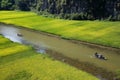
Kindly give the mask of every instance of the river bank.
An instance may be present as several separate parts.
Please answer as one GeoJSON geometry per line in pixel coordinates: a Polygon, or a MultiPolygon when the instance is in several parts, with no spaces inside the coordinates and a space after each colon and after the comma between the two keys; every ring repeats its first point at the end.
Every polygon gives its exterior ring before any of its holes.
{"type": "Polygon", "coordinates": [[[0,35],[0,80],[40,80],[53,80],[57,79],[68,80],[86,80],[100,80],[90,74],[87,73],[81,70],[79,70],[66,64],[62,63],[61,62],[57,60],[53,60],[52,58],[45,54],[38,54],[32,47],[17,43],[13,42],[8,39],[7,39],[0,35]],[[63,74],[64,73],[66,74],[63,74]]]}

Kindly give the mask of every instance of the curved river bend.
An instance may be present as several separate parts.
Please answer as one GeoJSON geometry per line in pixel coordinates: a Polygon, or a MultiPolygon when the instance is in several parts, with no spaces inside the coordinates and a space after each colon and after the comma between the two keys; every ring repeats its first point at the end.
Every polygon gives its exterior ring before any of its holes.
{"type": "Polygon", "coordinates": [[[97,66],[101,67],[110,71],[115,71],[119,69],[120,69],[120,55],[116,54],[116,52],[111,51],[107,50],[103,50],[98,48],[94,48],[86,45],[80,44],[79,45],[63,39],[60,39],[55,37],[51,37],[46,35],[41,34],[38,32],[34,32],[36,31],[29,30],[22,28],[12,27],[14,26],[0,24],[0,34],[1,34],[7,38],[8,38],[13,41],[16,42],[22,43],[25,44],[34,44],[32,45],[37,46],[39,52],[43,53],[48,49],[50,49],[59,53],[72,59],[76,59],[80,61],[87,62],[88,62],[97,66]],[[104,61],[105,60],[100,60],[95,58],[94,55],[95,52],[101,53],[102,54],[108,58],[108,60],[104,61]],[[21,33],[23,35],[22,37],[18,36],[17,37],[17,33],[21,33]]]}

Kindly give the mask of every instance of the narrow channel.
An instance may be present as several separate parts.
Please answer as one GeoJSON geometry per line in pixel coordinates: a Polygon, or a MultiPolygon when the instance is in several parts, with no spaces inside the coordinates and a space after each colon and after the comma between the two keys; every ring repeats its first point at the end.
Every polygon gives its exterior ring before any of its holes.
{"type": "Polygon", "coordinates": [[[50,49],[60,53],[65,56],[70,58],[73,59],[81,61],[90,63],[100,67],[106,69],[110,71],[115,71],[120,69],[120,62],[119,64],[120,59],[120,55],[115,52],[111,50],[112,51],[108,50],[103,50],[98,48],[94,48],[86,45],[80,44],[76,44],[66,40],[55,37],[53,37],[41,34],[41,33],[35,31],[29,30],[22,28],[14,27],[10,25],[8,25],[0,24],[0,34],[1,34],[5,37],[10,39],[11,40],[15,42],[18,42],[24,44],[31,44],[35,47],[38,48],[38,52],[45,53],[47,49],[50,49]],[[94,53],[97,52],[103,54],[106,58],[107,56],[108,60],[101,60],[94,57],[94,53]],[[21,33],[22,35],[23,36],[19,36],[16,34],[21,33]]]}

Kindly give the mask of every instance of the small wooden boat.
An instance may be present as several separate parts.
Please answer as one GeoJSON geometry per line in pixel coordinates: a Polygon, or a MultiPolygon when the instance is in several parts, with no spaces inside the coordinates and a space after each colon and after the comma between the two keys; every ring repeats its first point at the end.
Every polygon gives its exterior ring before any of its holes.
{"type": "Polygon", "coordinates": [[[94,54],[96,58],[104,60],[107,60],[107,58],[101,54],[98,54],[97,52],[94,54]]]}
{"type": "Polygon", "coordinates": [[[21,33],[17,33],[17,37],[18,36],[22,37],[23,35],[21,33]]]}

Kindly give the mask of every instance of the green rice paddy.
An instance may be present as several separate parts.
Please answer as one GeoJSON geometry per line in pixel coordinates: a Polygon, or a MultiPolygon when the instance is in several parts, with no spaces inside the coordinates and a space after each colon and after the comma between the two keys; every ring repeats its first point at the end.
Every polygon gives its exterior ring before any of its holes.
{"type": "Polygon", "coordinates": [[[46,32],[58,35],[64,38],[79,40],[88,42],[102,45],[107,46],[113,47],[120,48],[120,23],[119,21],[115,22],[105,21],[78,21],[70,20],[56,19],[44,17],[36,14],[32,12],[28,12],[14,11],[0,11],[0,22],[3,22],[9,24],[14,24],[14,25],[26,27],[32,29],[46,32]]]}
{"type": "Polygon", "coordinates": [[[77,69],[64,63],[60,62],[49,57],[48,55],[44,54],[39,54],[34,51],[30,46],[27,46],[16,43],[14,43],[5,38],[1,36],[0,37],[0,80],[98,80],[98,79],[91,75],[83,71],[77,69]]]}

